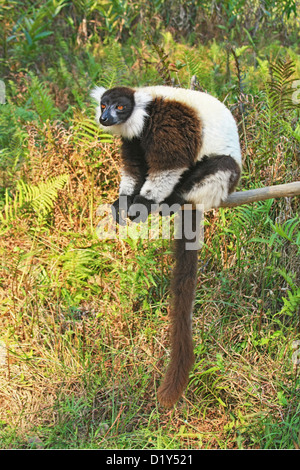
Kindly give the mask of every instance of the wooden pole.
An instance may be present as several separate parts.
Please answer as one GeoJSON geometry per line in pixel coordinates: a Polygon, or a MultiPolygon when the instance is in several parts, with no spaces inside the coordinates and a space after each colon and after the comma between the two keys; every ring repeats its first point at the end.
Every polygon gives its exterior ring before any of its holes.
{"type": "Polygon", "coordinates": [[[300,181],[290,183],[273,186],[266,187],[243,191],[235,192],[229,195],[227,199],[223,202],[220,207],[235,207],[241,205],[273,198],[284,197],[291,197],[295,196],[300,195],[300,181]]]}

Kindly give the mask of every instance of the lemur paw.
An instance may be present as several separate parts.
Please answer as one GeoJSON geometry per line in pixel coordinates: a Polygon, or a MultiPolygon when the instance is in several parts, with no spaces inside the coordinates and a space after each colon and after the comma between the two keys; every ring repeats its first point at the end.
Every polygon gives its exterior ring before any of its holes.
{"type": "Polygon", "coordinates": [[[130,207],[128,213],[128,215],[129,219],[136,223],[142,222],[146,221],[150,213],[155,211],[158,207],[159,205],[153,200],[147,199],[140,195],[138,195],[134,197],[133,203],[130,207]]]}
{"type": "Polygon", "coordinates": [[[186,202],[184,198],[179,194],[175,192],[173,192],[161,203],[160,204],[160,209],[159,214],[162,216],[170,216],[174,214],[179,211],[182,205],[186,202]]]}
{"type": "Polygon", "coordinates": [[[129,209],[133,202],[134,196],[127,196],[121,195],[112,205],[111,207],[113,219],[120,225],[126,226],[126,222],[125,218],[127,217],[129,209]]]}

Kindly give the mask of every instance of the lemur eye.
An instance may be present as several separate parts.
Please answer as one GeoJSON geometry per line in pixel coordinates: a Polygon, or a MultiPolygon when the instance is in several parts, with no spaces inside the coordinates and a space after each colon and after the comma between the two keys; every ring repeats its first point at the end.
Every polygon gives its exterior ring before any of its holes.
{"type": "Polygon", "coordinates": [[[101,108],[104,110],[106,107],[106,105],[102,104],[101,103],[101,108]]]}
{"type": "Polygon", "coordinates": [[[124,106],[122,105],[118,105],[117,108],[119,110],[123,110],[124,108],[124,106]]]}

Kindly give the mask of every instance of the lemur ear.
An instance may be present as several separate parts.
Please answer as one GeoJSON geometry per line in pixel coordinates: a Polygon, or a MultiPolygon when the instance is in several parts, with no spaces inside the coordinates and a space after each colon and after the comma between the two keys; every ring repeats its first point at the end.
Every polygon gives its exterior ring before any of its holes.
{"type": "Polygon", "coordinates": [[[140,108],[145,109],[148,104],[153,99],[150,94],[143,90],[141,90],[137,89],[134,94],[134,97],[136,108],[140,108]]]}
{"type": "Polygon", "coordinates": [[[100,103],[101,98],[104,93],[107,90],[103,87],[99,87],[97,86],[91,90],[90,95],[97,103],[100,103]]]}

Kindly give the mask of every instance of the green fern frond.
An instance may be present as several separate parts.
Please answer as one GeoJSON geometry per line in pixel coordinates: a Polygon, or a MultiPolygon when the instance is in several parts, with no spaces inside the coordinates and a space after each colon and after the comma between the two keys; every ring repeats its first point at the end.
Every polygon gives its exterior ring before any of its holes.
{"type": "Polygon", "coordinates": [[[88,145],[99,140],[104,143],[104,142],[111,143],[113,140],[112,135],[104,133],[101,129],[97,124],[94,119],[90,119],[85,116],[81,114],[77,114],[73,120],[74,126],[73,135],[73,139],[75,144],[88,145]]]}
{"type": "Polygon", "coordinates": [[[293,90],[291,86],[292,82],[294,81],[293,77],[295,73],[295,65],[293,61],[283,62],[280,58],[277,62],[270,65],[271,80],[267,82],[267,90],[270,104],[274,112],[280,114],[287,110],[294,109],[295,105],[292,100],[292,94],[293,90]]]}
{"type": "Polygon", "coordinates": [[[273,223],[274,235],[274,236],[278,235],[282,238],[287,239],[290,243],[294,243],[297,247],[300,252],[300,216],[298,215],[294,218],[288,219],[287,221],[282,224],[277,223],[274,225],[273,223]]]}
{"type": "Polygon", "coordinates": [[[292,96],[294,92],[292,85],[294,79],[292,78],[295,74],[295,65],[293,61],[284,62],[279,59],[277,62],[270,65],[270,71],[271,79],[265,83],[265,90],[263,94],[264,99],[262,107],[260,111],[260,122],[262,123],[260,130],[266,151],[260,160],[261,164],[265,164],[265,162],[270,160],[270,156],[274,155],[276,147],[282,136],[286,133],[297,140],[297,133],[291,128],[292,116],[295,114],[297,106],[293,101],[292,96]]]}
{"type": "Polygon", "coordinates": [[[199,55],[194,53],[194,51],[186,50],[184,52],[184,61],[186,69],[188,73],[188,85],[189,85],[193,76],[197,76],[198,80],[201,74],[202,63],[199,59],[199,55]]]}
{"type": "Polygon", "coordinates": [[[31,83],[28,89],[30,95],[34,105],[35,109],[42,121],[49,119],[54,119],[58,115],[58,111],[54,104],[53,100],[46,89],[44,84],[35,76],[32,74],[30,74],[31,79],[31,83]]]}
{"type": "Polygon", "coordinates": [[[111,47],[110,52],[107,56],[105,60],[105,65],[103,68],[101,83],[102,87],[103,86],[107,89],[111,88],[115,86],[126,85],[127,83],[128,70],[123,56],[121,48],[118,43],[114,43],[111,47]]]}
{"type": "Polygon", "coordinates": [[[79,280],[83,281],[87,279],[91,276],[99,272],[101,268],[102,263],[101,256],[99,259],[99,252],[91,248],[76,248],[72,249],[70,248],[67,252],[62,255],[60,259],[64,271],[70,273],[69,282],[73,283],[79,280]]]}
{"type": "Polygon", "coordinates": [[[300,303],[300,289],[297,284],[296,275],[292,275],[292,274],[287,272],[286,268],[278,268],[278,272],[279,272],[286,282],[290,290],[287,291],[287,296],[282,298],[284,305],[280,312],[277,314],[281,315],[284,314],[292,316],[299,311],[300,303]]]}
{"type": "Polygon", "coordinates": [[[282,124],[287,134],[295,139],[295,141],[300,142],[300,124],[299,122],[294,130],[289,122],[282,122],[282,124]]]}
{"type": "Polygon", "coordinates": [[[18,182],[15,196],[13,199],[9,196],[8,191],[6,191],[4,208],[0,214],[0,221],[5,225],[14,220],[21,214],[22,210],[29,209],[31,208],[37,214],[42,217],[48,214],[52,210],[54,203],[57,198],[59,190],[63,189],[68,180],[68,175],[62,175],[50,179],[35,186],[27,184],[22,181],[18,182]]]}

